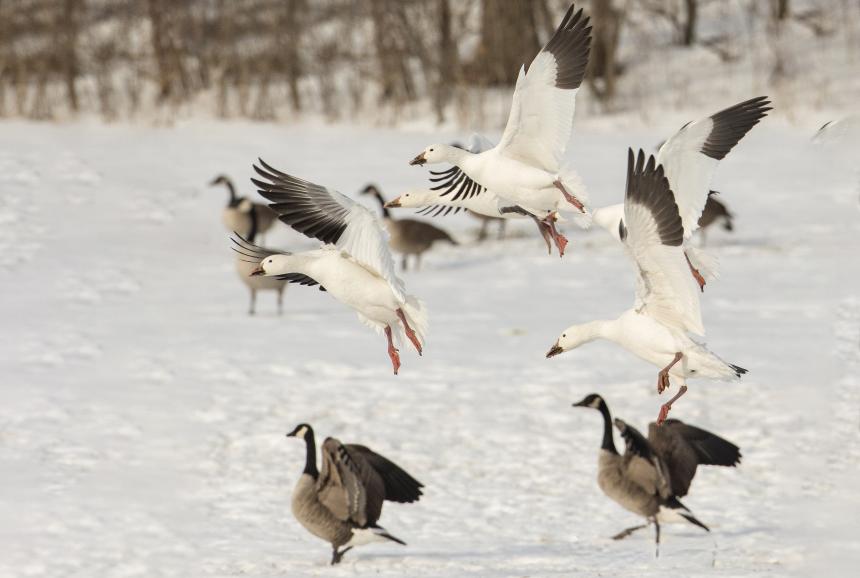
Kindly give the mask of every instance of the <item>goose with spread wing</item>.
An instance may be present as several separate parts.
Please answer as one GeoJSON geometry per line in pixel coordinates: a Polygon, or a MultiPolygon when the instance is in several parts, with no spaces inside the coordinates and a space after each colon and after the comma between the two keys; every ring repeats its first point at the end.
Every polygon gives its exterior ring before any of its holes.
{"type": "Polygon", "coordinates": [[[572,406],[590,408],[600,411],[603,418],[603,435],[598,465],[598,485],[605,495],[629,511],[645,518],[648,523],[628,528],[612,537],[617,541],[653,523],[655,527],[655,541],[659,546],[661,522],[688,522],[709,531],[708,527],[696,518],[678,498],[686,496],[699,465],[712,465],[734,467],[740,463],[741,453],[736,445],[710,432],[674,419],[669,419],[661,427],[652,422],[649,426],[647,439],[636,429],[617,418],[613,421],[608,406],[602,396],[594,392],[572,406]],[[616,450],[612,429],[613,423],[625,440],[626,450],[622,456],[616,450]]]}
{"type": "MultiPolygon", "coordinates": [[[[430,171],[434,175],[430,180],[440,184],[424,189],[411,189],[384,204],[384,208],[420,208],[419,214],[435,217],[455,214],[465,209],[476,215],[489,219],[501,219],[503,223],[508,219],[522,219],[528,217],[534,220],[550,254],[552,253],[552,230],[546,222],[523,209],[505,202],[493,191],[472,185],[471,181],[462,179],[458,167],[446,171],[438,172],[430,171]]],[[[483,136],[474,134],[467,150],[475,155],[491,149],[494,145],[483,136]]],[[[451,145],[461,149],[458,145],[451,145]]]]}
{"type": "MultiPolygon", "coordinates": [[[[758,122],[772,109],[768,97],[761,96],[734,105],[703,119],[686,124],[660,147],[656,162],[662,166],[678,206],[683,227],[684,243],[684,253],[690,270],[702,292],[707,281],[717,277],[716,260],[709,255],[692,247],[688,243],[691,236],[699,227],[711,194],[710,185],[719,163],[758,122]]],[[[620,241],[624,225],[625,205],[621,203],[597,209],[593,213],[593,220],[620,241]]]]}
{"type": "Polygon", "coordinates": [[[293,491],[291,503],[293,515],[309,532],[333,545],[331,565],[339,563],[345,553],[354,547],[376,542],[389,541],[404,545],[403,541],[388,532],[378,524],[384,501],[411,503],[421,499],[423,485],[390,460],[362,445],[344,444],[334,438],[328,437],[322,444],[322,470],[317,470],[314,432],[310,424],[298,424],[287,436],[304,440],[306,447],[305,468],[293,491]]]}
{"type": "MultiPolygon", "coordinates": [[[[397,275],[383,225],[375,214],[362,205],[337,192],[276,170],[261,160],[259,166],[253,166],[261,179],[252,179],[262,196],[271,202],[270,207],[279,215],[279,219],[297,231],[326,244],[321,249],[292,254],[288,253],[261,257],[255,274],[280,278],[304,285],[318,285],[336,299],[356,311],[360,320],[386,336],[389,355],[396,375],[400,366],[399,352],[394,341],[402,342],[404,334],[419,354],[423,353],[424,336],[427,330],[427,314],[424,305],[415,297],[406,293],[403,282],[397,275]]],[[[260,257],[259,249],[243,240],[235,240],[239,250],[252,258],[260,257]]]]}
{"type": "Polygon", "coordinates": [[[571,5],[556,31],[528,67],[522,67],[517,80],[508,121],[500,142],[495,146],[477,154],[450,145],[434,144],[427,147],[411,161],[412,165],[447,163],[454,165],[447,175],[453,186],[466,186],[466,196],[480,194],[487,188],[503,199],[505,206],[517,207],[545,221],[561,254],[568,241],[556,230],[555,222],[559,211],[586,213],[585,191],[577,174],[562,164],[572,132],[575,108],[575,99],[587,68],[591,39],[589,19],[571,5]]]}
{"type": "Polygon", "coordinates": [[[659,368],[657,390],[660,394],[670,386],[670,376],[680,385],[677,394],[661,407],[657,423],[664,422],[674,402],[687,392],[686,380],[691,377],[721,380],[737,380],[747,370],[726,362],[691,337],[689,333],[705,335],[701,317],[698,288],[689,274],[683,248],[684,230],[679,209],[662,169],[651,155],[646,164],[644,152],[640,150],[637,159],[629,148],[623,229],[620,236],[637,271],[636,298],[634,306],[615,320],[600,320],[568,327],[545,356],[549,358],[600,338],[612,341],[659,368]]]}

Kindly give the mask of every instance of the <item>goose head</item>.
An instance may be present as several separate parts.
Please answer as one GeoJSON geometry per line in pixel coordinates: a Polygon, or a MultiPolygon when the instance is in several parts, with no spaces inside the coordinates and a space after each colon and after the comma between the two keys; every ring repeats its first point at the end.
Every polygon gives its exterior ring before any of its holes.
{"type": "Polygon", "coordinates": [[[435,192],[430,190],[411,190],[385,203],[385,208],[419,208],[433,204],[437,198],[435,192]]]}
{"type": "Polygon", "coordinates": [[[571,405],[574,407],[583,407],[595,409],[600,410],[602,406],[607,406],[604,400],[599,394],[593,393],[586,396],[578,402],[571,405]]]}
{"type": "Polygon", "coordinates": [[[409,163],[411,165],[423,166],[425,164],[449,163],[454,164],[456,160],[460,158],[466,151],[452,146],[441,144],[434,144],[426,148],[409,163]]]}
{"type": "Polygon", "coordinates": [[[290,272],[289,266],[290,260],[290,255],[284,254],[276,254],[263,258],[258,267],[251,272],[249,276],[268,276],[281,275],[290,272]]]}
{"type": "Polygon", "coordinates": [[[305,423],[301,423],[295,427],[292,431],[286,434],[286,437],[294,437],[298,438],[303,439],[309,434],[313,435],[313,429],[309,424],[305,423]]]}
{"type": "Polygon", "coordinates": [[[570,326],[562,333],[555,343],[546,354],[546,358],[550,358],[570,350],[575,349],[582,345],[595,339],[600,336],[598,322],[585,323],[587,324],[570,326]]]}

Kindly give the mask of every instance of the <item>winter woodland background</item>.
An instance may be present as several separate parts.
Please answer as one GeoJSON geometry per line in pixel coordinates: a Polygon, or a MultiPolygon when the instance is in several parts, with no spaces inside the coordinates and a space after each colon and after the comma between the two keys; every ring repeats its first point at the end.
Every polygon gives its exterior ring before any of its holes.
{"type": "MultiPolygon", "coordinates": [[[[5,0],[0,3],[0,115],[57,120],[86,113],[111,121],[155,118],[163,122],[198,114],[221,118],[292,121],[311,115],[334,121],[390,124],[424,118],[466,126],[497,126],[505,121],[511,87],[521,63],[528,61],[550,35],[567,4],[565,0],[5,0]]],[[[593,17],[594,39],[587,91],[579,97],[583,117],[612,112],[653,113],[657,110],[730,101],[735,93],[772,95],[785,115],[797,115],[808,109],[854,107],[860,75],[860,3],[853,0],[592,0],[578,3],[593,17]]]]}

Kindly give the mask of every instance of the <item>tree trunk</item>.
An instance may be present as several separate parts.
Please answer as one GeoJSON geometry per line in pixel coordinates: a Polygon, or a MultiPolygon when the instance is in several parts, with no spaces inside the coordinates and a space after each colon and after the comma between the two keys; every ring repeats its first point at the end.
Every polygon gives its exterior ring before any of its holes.
{"type": "Polygon", "coordinates": [[[457,47],[452,36],[451,12],[449,0],[437,0],[437,13],[439,37],[439,56],[435,64],[437,71],[434,92],[434,107],[438,123],[444,122],[445,107],[450,100],[451,91],[456,83],[457,70],[459,65],[457,47]]]}
{"type": "Polygon", "coordinates": [[[686,18],[683,31],[683,46],[690,46],[694,44],[696,37],[696,30],[698,10],[698,4],[697,0],[686,0],[686,18]]]}
{"type": "Polygon", "coordinates": [[[609,101],[614,97],[618,70],[616,55],[619,44],[621,27],[623,18],[621,11],[613,7],[611,0],[600,0],[592,4],[591,22],[593,26],[591,52],[588,75],[589,86],[598,98],[605,103],[609,101]]]}
{"type": "Polygon", "coordinates": [[[473,64],[474,76],[488,85],[501,85],[506,86],[514,84],[522,65],[530,63],[541,48],[537,31],[536,6],[531,0],[481,0],[481,37],[476,59],[473,64]]]}

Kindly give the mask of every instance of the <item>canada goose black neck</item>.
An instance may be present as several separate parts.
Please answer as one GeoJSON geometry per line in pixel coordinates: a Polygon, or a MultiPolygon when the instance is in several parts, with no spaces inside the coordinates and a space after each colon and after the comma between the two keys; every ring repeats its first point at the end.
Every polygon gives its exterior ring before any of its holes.
{"type": "Polygon", "coordinates": [[[384,219],[391,219],[391,215],[389,209],[385,205],[385,200],[377,187],[371,185],[366,189],[368,193],[372,194],[376,198],[380,205],[384,219]]]}
{"type": "Polygon", "coordinates": [[[316,463],[316,450],[314,433],[312,429],[308,427],[308,431],[305,434],[304,439],[306,443],[306,464],[303,473],[308,474],[315,479],[318,479],[319,473],[316,463]]]}
{"type": "Polygon", "coordinates": [[[230,198],[228,206],[233,207],[237,206],[241,200],[237,197],[234,185],[231,179],[224,177],[223,182],[228,189],[229,194],[230,198]]]}
{"type": "Polygon", "coordinates": [[[251,222],[251,226],[248,235],[248,241],[253,244],[259,231],[259,227],[258,216],[257,212],[252,205],[249,215],[251,222]]]}
{"type": "Polygon", "coordinates": [[[613,434],[611,414],[606,403],[601,399],[598,409],[603,417],[604,423],[604,431],[601,449],[608,451],[614,454],[618,453],[615,446],[613,434]]]}

